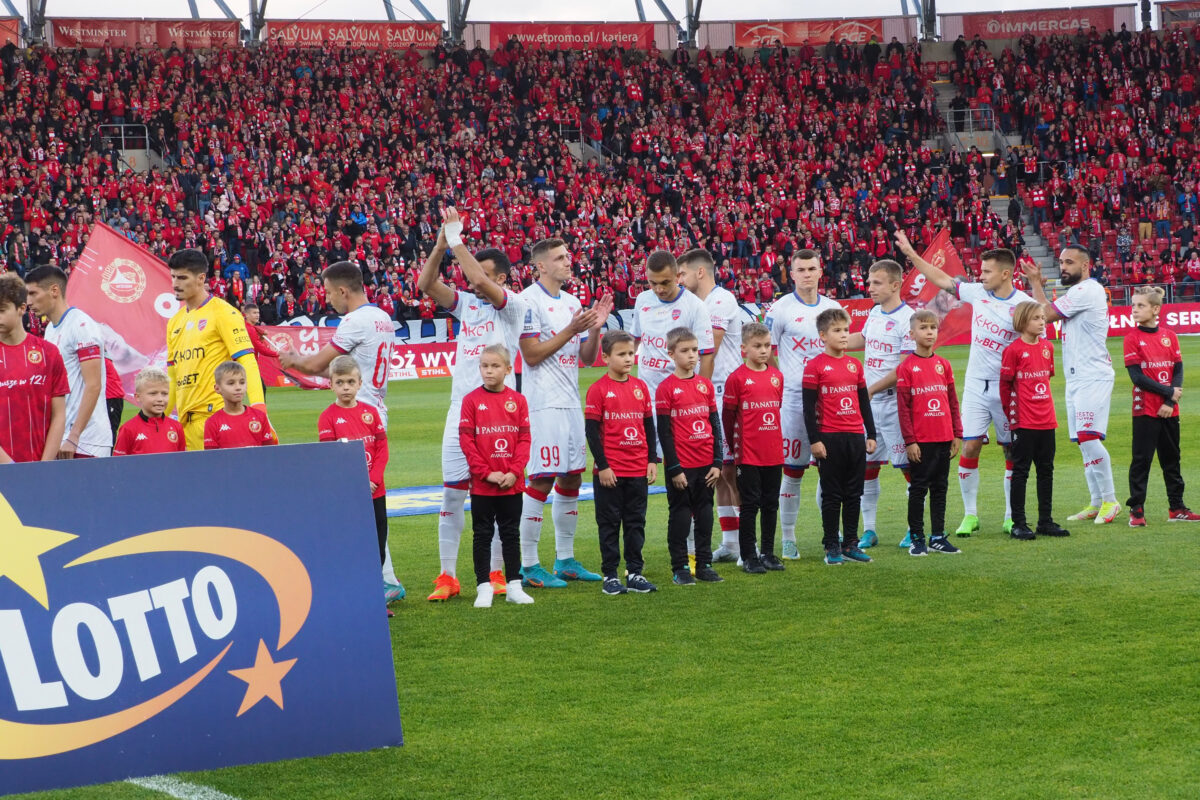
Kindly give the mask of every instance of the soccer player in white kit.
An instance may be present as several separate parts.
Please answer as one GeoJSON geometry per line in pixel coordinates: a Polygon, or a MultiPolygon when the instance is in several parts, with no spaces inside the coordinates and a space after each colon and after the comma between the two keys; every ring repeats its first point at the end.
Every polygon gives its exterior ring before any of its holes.
{"type": "MultiPolygon", "coordinates": [[[[443,497],[439,516],[438,535],[441,572],[434,581],[434,591],[427,597],[431,601],[444,601],[460,594],[460,585],[456,575],[458,551],[465,520],[464,510],[469,488],[469,467],[458,438],[462,398],[482,385],[479,361],[484,349],[491,344],[502,344],[512,352],[517,350],[524,319],[524,305],[518,296],[504,286],[512,267],[506,255],[498,249],[488,248],[473,256],[462,242],[463,224],[455,208],[447,207],[438,239],[419,276],[418,288],[460,321],[452,380],[451,400],[446,419],[442,445],[443,497]],[[439,279],[439,271],[447,248],[453,250],[472,293],[460,293],[439,279]]],[[[498,535],[493,541],[493,584],[498,594],[503,592],[504,576],[495,577],[501,563],[498,535]]],[[[515,385],[511,372],[506,379],[506,385],[515,385]]]]}
{"type": "Polygon", "coordinates": [[[790,270],[794,291],[777,299],[767,312],[764,322],[770,330],[779,368],[785,378],[782,408],[783,474],[780,490],[780,519],[783,559],[799,559],[795,528],[800,506],[800,490],[802,478],[812,458],[803,413],[802,388],[804,371],[808,360],[824,351],[824,344],[817,330],[816,319],[822,311],[842,308],[837,301],[819,294],[817,290],[823,271],[818,253],[810,249],[800,249],[793,254],[790,270]]]}
{"type": "MultiPolygon", "coordinates": [[[[680,284],[702,300],[708,311],[712,328],[715,351],[711,378],[716,396],[718,415],[722,414],[725,382],[729,375],[742,364],[741,333],[745,316],[733,294],[715,283],[715,261],[707,249],[694,249],[686,252],[678,259],[680,284]]],[[[736,471],[730,449],[722,430],[714,433],[722,438],[723,465],[721,478],[716,487],[718,519],[722,534],[722,544],[713,551],[713,562],[736,562],[740,556],[738,496],[737,492],[736,471]]]]}
{"type": "Polygon", "coordinates": [[[571,257],[563,239],[548,239],[537,242],[531,249],[531,261],[539,278],[519,295],[525,308],[520,344],[523,363],[522,393],[526,396],[531,417],[537,420],[531,427],[531,447],[520,527],[521,571],[523,585],[542,588],[561,588],[569,580],[600,581],[602,576],[588,570],[574,556],[574,542],[578,519],[578,499],[582,473],[586,466],[586,442],[578,376],[579,367],[595,363],[603,327],[612,309],[612,295],[604,295],[592,309],[584,310],[579,300],[562,287],[572,276],[571,257]],[[545,504],[551,490],[556,556],[552,573],[540,565],[538,550],[545,504]]]}
{"type": "Polygon", "coordinates": [[[1093,519],[1097,525],[1114,522],[1121,508],[1116,498],[1111,459],[1104,445],[1114,382],[1114,372],[1107,346],[1109,326],[1109,305],[1104,287],[1090,276],[1091,258],[1087,249],[1077,245],[1068,245],[1060,253],[1060,283],[1068,290],[1051,302],[1046,296],[1044,278],[1036,265],[1027,266],[1025,273],[1035,300],[1043,305],[1047,323],[1062,320],[1063,360],[1067,420],[1070,439],[1079,445],[1090,495],[1089,507],[1067,518],[1075,521],[1093,519]]]}
{"type": "MultiPolygon", "coordinates": [[[[363,270],[354,262],[342,261],[331,265],[323,271],[322,278],[328,302],[341,317],[331,342],[307,357],[292,351],[280,352],[279,359],[282,369],[327,377],[330,364],[338,355],[349,355],[354,359],[363,378],[355,399],[376,409],[386,430],[388,423],[388,411],[386,401],[390,364],[395,341],[395,325],[388,313],[366,300],[363,270]]],[[[382,571],[385,600],[389,601],[404,598],[406,591],[395,573],[389,546],[385,547],[382,571]]]]}
{"type": "Polygon", "coordinates": [[[679,268],[676,260],[668,251],[656,250],[647,257],[646,274],[651,288],[640,293],[635,301],[631,333],[638,342],[638,377],[647,384],[650,396],[654,397],[658,386],[666,377],[674,372],[674,363],[667,351],[667,332],[676,327],[688,327],[697,337],[700,349],[699,373],[710,380],[713,372],[714,348],[713,330],[709,313],[703,301],[679,285],[679,268]]]}
{"type": "Polygon", "coordinates": [[[1027,294],[1014,288],[1012,281],[1016,261],[1012,251],[1005,249],[988,250],[981,254],[980,283],[969,283],[953,278],[918,255],[903,232],[898,230],[895,239],[900,250],[930,282],[972,307],[971,343],[960,405],[964,437],[963,449],[959,461],[960,490],[964,507],[964,518],[955,534],[959,536],[968,536],[979,530],[977,500],[979,480],[978,461],[982,446],[986,442],[989,424],[994,426],[997,440],[1004,450],[1006,463],[1004,483],[1005,509],[1003,528],[1006,534],[1012,529],[1010,494],[1012,463],[1010,454],[1011,436],[1008,418],[1002,406],[999,394],[999,379],[1003,350],[1020,335],[1012,327],[1012,313],[1016,306],[1031,299],[1027,294]]]}
{"type": "Polygon", "coordinates": [[[106,457],[111,455],[113,439],[104,397],[106,393],[105,350],[102,332],[97,323],[82,310],[69,306],[66,299],[67,275],[57,266],[48,265],[31,269],[25,276],[29,306],[32,311],[48,319],[44,338],[59,348],[66,370],[69,388],[65,404],[66,416],[64,435],[57,459],[70,459],[78,457],[106,457]]]}
{"type": "Polygon", "coordinates": [[[850,336],[849,349],[864,349],[864,375],[871,397],[872,412],[877,432],[875,451],[867,457],[862,507],[864,531],[859,541],[859,548],[873,547],[878,543],[876,525],[880,486],[879,478],[881,467],[890,461],[894,468],[901,469],[907,482],[909,463],[899,424],[899,414],[895,391],[896,369],[904,358],[916,349],[911,335],[910,322],[914,310],[901,300],[902,267],[894,260],[879,260],[868,269],[868,293],[876,304],[871,310],[861,332],[850,336]]]}

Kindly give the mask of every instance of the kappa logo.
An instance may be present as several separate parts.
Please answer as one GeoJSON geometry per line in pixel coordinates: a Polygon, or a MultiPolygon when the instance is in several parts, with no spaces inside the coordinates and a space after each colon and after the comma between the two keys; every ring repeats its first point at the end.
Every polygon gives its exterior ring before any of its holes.
{"type": "Polygon", "coordinates": [[[138,441],[143,441],[148,439],[148,437],[143,433],[139,433],[136,438],[135,440],[138,441]]]}
{"type": "Polygon", "coordinates": [[[824,368],[824,372],[832,372],[833,370],[832,366],[826,365],[824,368]]]}
{"type": "Polygon", "coordinates": [[[232,430],[229,425],[223,423],[220,428],[218,432],[225,432],[230,431],[232,430]]]}
{"type": "Polygon", "coordinates": [[[676,388],[672,391],[674,395],[679,395],[683,393],[682,389],[678,388],[676,388]]]}
{"type": "Polygon", "coordinates": [[[301,633],[312,607],[312,581],[303,563],[285,544],[258,532],[224,527],[195,527],[150,531],[82,552],[77,534],[26,525],[0,494],[0,572],[11,580],[0,587],[5,606],[13,606],[16,593],[31,598],[37,605],[0,610],[0,653],[18,713],[52,711],[51,718],[33,723],[0,718],[0,734],[6,759],[32,759],[75,751],[116,737],[163,713],[206,684],[232,677],[247,684],[240,706],[228,712],[238,718],[267,698],[283,709],[283,679],[297,664],[297,658],[276,660],[280,652],[301,633]],[[122,587],[119,594],[98,602],[63,602],[64,586],[84,571],[111,568],[113,577],[137,574],[127,564],[149,564],[142,557],[165,553],[190,553],[199,557],[195,573],[156,585],[122,587]],[[239,631],[239,596],[253,580],[265,581],[278,607],[278,637],[264,631],[239,631]],[[253,665],[218,670],[236,642],[246,637],[258,643],[253,665]],[[130,684],[140,684],[145,700],[118,710],[104,703],[130,684]],[[27,622],[53,628],[53,635],[42,644],[30,636],[27,622]],[[213,562],[231,562],[250,570],[232,569],[213,562]],[[197,668],[188,664],[199,656],[206,662],[197,668]]]}
{"type": "Polygon", "coordinates": [[[1030,356],[1029,352],[1026,351],[1021,353],[1021,358],[1024,359],[1028,359],[1030,356]]]}
{"type": "Polygon", "coordinates": [[[921,371],[920,367],[914,364],[913,368],[913,372],[916,373],[921,371]]]}
{"type": "Polygon", "coordinates": [[[616,395],[612,392],[610,391],[606,393],[606,399],[615,399],[616,395]]]}
{"type": "Polygon", "coordinates": [[[476,409],[480,411],[484,411],[488,410],[486,404],[482,403],[480,403],[476,409]]]}
{"type": "Polygon", "coordinates": [[[335,422],[335,424],[346,424],[346,420],[342,417],[338,417],[335,422]]]}
{"type": "Polygon", "coordinates": [[[745,382],[746,387],[747,386],[751,386],[755,384],[752,378],[747,378],[745,382]]]}

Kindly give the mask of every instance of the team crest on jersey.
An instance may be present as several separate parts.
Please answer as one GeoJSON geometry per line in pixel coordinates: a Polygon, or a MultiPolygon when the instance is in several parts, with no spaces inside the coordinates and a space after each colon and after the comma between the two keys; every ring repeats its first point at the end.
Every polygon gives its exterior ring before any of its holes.
{"type": "Polygon", "coordinates": [[[43,362],[43,356],[40,350],[29,350],[27,353],[27,359],[29,363],[36,364],[43,362]]]}
{"type": "Polygon", "coordinates": [[[508,400],[505,404],[505,410],[510,413],[516,412],[517,408],[517,404],[512,400],[508,400]]]}
{"type": "Polygon", "coordinates": [[[374,420],[373,414],[369,412],[364,412],[362,415],[362,419],[363,423],[369,426],[373,424],[374,420]]]}
{"type": "Polygon", "coordinates": [[[891,331],[895,327],[896,323],[894,320],[888,320],[885,325],[885,331],[891,331]]]}
{"type": "Polygon", "coordinates": [[[259,433],[261,430],[261,423],[257,420],[251,420],[248,425],[249,430],[253,433],[259,433]]]}
{"type": "Polygon", "coordinates": [[[104,294],[114,302],[124,304],[133,302],[141,298],[145,290],[147,283],[145,272],[136,262],[123,258],[116,258],[101,270],[101,288],[104,294]]]}
{"type": "Polygon", "coordinates": [[[1168,337],[1162,337],[1161,342],[1164,346],[1169,346],[1170,342],[1168,337]]]}
{"type": "Polygon", "coordinates": [[[671,317],[673,321],[678,321],[681,316],[681,309],[673,309],[671,313],[671,317]]]}
{"type": "Polygon", "coordinates": [[[778,387],[780,384],[780,379],[776,376],[771,376],[770,380],[771,386],[778,387]]]}
{"type": "Polygon", "coordinates": [[[169,430],[167,433],[167,437],[170,442],[174,443],[178,441],[178,433],[174,430],[169,430]]]}
{"type": "Polygon", "coordinates": [[[644,399],[644,394],[640,388],[634,388],[633,392],[635,399],[640,400],[644,399]]]}
{"type": "Polygon", "coordinates": [[[936,364],[935,369],[938,374],[944,374],[944,369],[942,365],[940,364],[936,364]]]}
{"type": "Polygon", "coordinates": [[[197,330],[202,331],[206,328],[208,319],[202,319],[197,322],[197,330]]]}
{"type": "Polygon", "coordinates": [[[1043,348],[1042,352],[1043,356],[1043,358],[1049,358],[1050,356],[1050,352],[1048,348],[1043,348]]]}
{"type": "Polygon", "coordinates": [[[702,394],[707,394],[708,389],[706,384],[701,383],[697,385],[698,391],[702,394]]]}
{"type": "Polygon", "coordinates": [[[857,367],[855,363],[851,362],[847,364],[847,366],[848,370],[853,373],[857,371],[857,367]]]}

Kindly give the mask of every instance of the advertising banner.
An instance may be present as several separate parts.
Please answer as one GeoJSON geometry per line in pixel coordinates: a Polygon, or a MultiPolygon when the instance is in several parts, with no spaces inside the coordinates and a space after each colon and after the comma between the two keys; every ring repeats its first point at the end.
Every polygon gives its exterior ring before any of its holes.
{"type": "Polygon", "coordinates": [[[1190,27],[1200,23],[1200,2],[1190,2],[1159,3],[1160,25],[1162,29],[1178,26],[1190,27]]]}
{"type": "MultiPolygon", "coordinates": [[[[1200,302],[1163,304],[1160,315],[1160,324],[1178,334],[1200,334],[1200,302]]],[[[1111,306],[1109,310],[1109,337],[1123,337],[1136,326],[1132,316],[1132,309],[1127,306],[1111,306]]],[[[1061,338],[1061,321],[1047,325],[1047,337],[1052,338],[1061,338]]]]}
{"type": "Polygon", "coordinates": [[[616,45],[623,48],[649,50],[654,44],[654,23],[523,23],[493,22],[489,24],[490,34],[490,49],[495,50],[504,46],[514,36],[526,48],[542,47],[548,49],[581,49],[604,48],[616,45]]]}
{"type": "Polygon", "coordinates": [[[138,46],[168,48],[173,44],[182,48],[205,49],[220,46],[232,46],[238,44],[240,35],[240,23],[235,20],[185,20],[56,18],[49,20],[53,45],[59,47],[103,48],[106,44],[116,47],[131,47],[138,46]]]}
{"type": "Polygon", "coordinates": [[[25,464],[0,472],[0,720],[0,791],[16,793],[170,773],[400,745],[402,736],[389,631],[380,595],[378,551],[362,443],[314,444],[25,464]],[[189,487],[211,486],[214,476],[253,476],[253,490],[224,492],[219,503],[189,487]],[[320,485],[322,492],[297,491],[295,487],[320,485]]]}
{"type": "Polygon", "coordinates": [[[291,47],[322,47],[326,45],[382,50],[404,48],[414,45],[420,49],[432,49],[438,44],[444,34],[442,22],[356,22],[334,21],[270,21],[266,22],[266,39],[291,47]]]}
{"type": "Polygon", "coordinates": [[[166,323],[180,307],[172,290],[170,274],[165,263],[148,251],[101,223],[93,227],[84,251],[71,270],[67,292],[70,303],[86,312],[100,325],[105,334],[106,354],[112,359],[124,386],[126,399],[133,402],[134,379],[139,371],[149,365],[166,368],[166,323]]]}
{"type": "Polygon", "coordinates": [[[10,43],[20,46],[20,18],[0,18],[0,46],[10,43]]]}
{"type": "MultiPolygon", "coordinates": [[[[971,309],[949,293],[943,292],[915,269],[911,269],[905,277],[901,289],[902,300],[915,309],[928,308],[936,313],[940,319],[938,346],[970,343],[971,309]]],[[[922,256],[925,260],[944,271],[951,277],[966,278],[966,271],[951,241],[949,229],[943,229],[935,238],[922,256]]]]}
{"type": "MultiPolygon", "coordinates": [[[[449,377],[455,360],[456,346],[454,342],[440,342],[403,344],[398,340],[392,350],[388,381],[394,381],[433,377],[449,377]]],[[[260,328],[266,339],[278,352],[294,351],[306,356],[314,354],[331,341],[336,331],[334,327],[288,326],[269,326],[260,328]]],[[[304,388],[316,389],[329,388],[329,382],[325,378],[309,376],[281,369],[278,359],[259,355],[258,362],[263,379],[268,386],[298,385],[304,388]]]]}
{"type": "Polygon", "coordinates": [[[826,43],[831,39],[839,43],[843,38],[851,44],[866,44],[873,35],[879,43],[883,41],[883,20],[879,18],[863,19],[799,20],[748,22],[737,22],[735,26],[735,44],[739,47],[756,47],[773,45],[777,41],[785,47],[799,46],[807,42],[814,47],[826,43]]]}
{"type": "Polygon", "coordinates": [[[1081,29],[1085,32],[1094,25],[1102,35],[1107,30],[1115,28],[1114,6],[1067,8],[969,14],[962,14],[963,32],[968,41],[977,35],[984,39],[1001,39],[1018,38],[1027,34],[1043,37],[1059,35],[1073,35],[1081,29]]]}

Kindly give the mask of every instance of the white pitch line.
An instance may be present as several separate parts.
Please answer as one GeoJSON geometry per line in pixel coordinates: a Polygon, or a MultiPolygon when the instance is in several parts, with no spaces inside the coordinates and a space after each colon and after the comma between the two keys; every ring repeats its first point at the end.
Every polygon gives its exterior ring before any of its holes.
{"type": "Polygon", "coordinates": [[[149,776],[151,777],[128,779],[128,783],[150,790],[159,792],[181,800],[238,800],[237,798],[212,788],[187,782],[180,779],[168,776],[149,776]]]}

